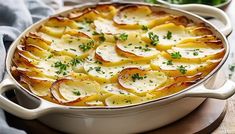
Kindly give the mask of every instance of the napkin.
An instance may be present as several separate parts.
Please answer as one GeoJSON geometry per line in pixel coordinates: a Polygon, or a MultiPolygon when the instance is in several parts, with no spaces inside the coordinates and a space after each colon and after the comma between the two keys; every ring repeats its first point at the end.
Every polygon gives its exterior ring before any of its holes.
{"type": "MultiPolygon", "coordinates": [[[[29,26],[35,22],[51,14],[53,14],[54,10],[53,8],[59,8],[59,6],[62,6],[62,0],[9,0],[0,0],[0,56],[1,54],[0,61],[0,79],[2,80],[5,70],[5,61],[7,50],[10,45],[20,34],[24,30],[29,26]],[[50,3],[54,3],[53,4],[52,8],[48,6],[50,3]]],[[[24,131],[13,128],[8,125],[5,119],[4,113],[2,109],[0,109],[0,134],[25,134],[25,132],[24,131]]]]}

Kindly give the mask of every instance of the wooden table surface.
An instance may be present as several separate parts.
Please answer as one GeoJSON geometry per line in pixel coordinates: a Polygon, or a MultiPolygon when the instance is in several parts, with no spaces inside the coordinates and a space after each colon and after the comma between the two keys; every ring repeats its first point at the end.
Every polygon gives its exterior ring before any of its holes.
{"type": "MultiPolygon", "coordinates": [[[[235,134],[235,95],[232,96],[232,97],[228,99],[228,107],[227,112],[224,119],[221,124],[213,133],[214,134],[235,134]]],[[[229,69],[229,65],[234,64],[235,66],[235,55],[234,57],[235,51],[235,0],[232,0],[232,1],[228,7],[223,10],[228,14],[228,15],[231,20],[232,24],[233,24],[234,30],[230,36],[228,38],[231,48],[231,54],[230,54],[228,62],[223,66],[226,71],[227,76],[229,76],[229,74],[232,74],[231,80],[235,81],[235,72],[231,72],[229,69]]]]}

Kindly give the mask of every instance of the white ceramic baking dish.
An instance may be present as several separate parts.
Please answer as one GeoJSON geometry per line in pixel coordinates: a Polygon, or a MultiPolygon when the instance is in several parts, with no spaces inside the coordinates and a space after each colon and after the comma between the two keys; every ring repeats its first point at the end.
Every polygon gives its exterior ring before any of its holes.
{"type": "MultiPolygon", "coordinates": [[[[11,74],[10,69],[12,58],[16,47],[19,43],[20,39],[25,36],[28,32],[33,31],[49,18],[42,20],[31,26],[21,34],[15,42],[10,47],[7,55],[6,66],[7,73],[5,78],[0,84],[0,107],[12,114],[24,119],[37,119],[49,126],[58,130],[69,133],[87,133],[92,134],[103,133],[101,134],[109,133],[133,133],[142,132],[158,128],[173,122],[183,117],[195,109],[207,98],[227,99],[235,93],[235,84],[229,80],[221,81],[222,87],[213,90],[208,88],[213,86],[215,83],[214,78],[218,77],[217,73],[228,58],[229,52],[229,44],[226,38],[232,31],[232,27],[228,17],[222,10],[213,7],[202,5],[198,5],[194,4],[181,6],[181,9],[156,5],[152,5],[143,3],[131,2],[122,2],[117,4],[135,4],[150,5],[153,9],[165,11],[174,14],[186,16],[196,22],[202,22],[212,29],[213,33],[222,40],[226,52],[222,60],[219,65],[202,80],[188,88],[175,94],[156,100],[131,106],[117,107],[82,107],[64,106],[53,103],[36,96],[24,88],[15,80],[11,74]],[[226,25],[220,30],[206,20],[195,14],[214,17],[223,22],[226,25]],[[4,92],[14,89],[18,101],[21,105],[16,104],[3,96],[4,92]]],[[[79,9],[96,6],[96,3],[87,3],[57,14],[55,16],[66,14],[76,9],[79,9]]],[[[107,2],[105,3],[97,3],[99,4],[114,4],[111,2],[107,2]]]]}

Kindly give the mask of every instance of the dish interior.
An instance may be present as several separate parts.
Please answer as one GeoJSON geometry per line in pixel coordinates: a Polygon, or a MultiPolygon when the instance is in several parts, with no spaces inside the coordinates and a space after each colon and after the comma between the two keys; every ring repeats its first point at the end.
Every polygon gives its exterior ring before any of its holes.
{"type": "Polygon", "coordinates": [[[15,51],[12,59],[11,72],[13,76],[25,89],[42,98],[61,105],[80,106],[124,106],[142,103],[161,98],[179,92],[196,83],[205,77],[220,63],[225,54],[225,49],[221,40],[215,36],[210,28],[202,23],[195,22],[185,16],[169,13],[160,9],[157,10],[145,5],[109,4],[107,5],[98,5],[92,8],[76,9],[67,14],[49,18],[49,19],[33,32],[31,32],[22,38],[15,51]]]}

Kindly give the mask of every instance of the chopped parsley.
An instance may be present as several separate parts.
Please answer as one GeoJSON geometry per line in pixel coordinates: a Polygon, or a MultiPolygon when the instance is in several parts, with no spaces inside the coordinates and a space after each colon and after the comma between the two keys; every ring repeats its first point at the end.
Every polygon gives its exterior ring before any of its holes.
{"type": "Polygon", "coordinates": [[[99,40],[102,42],[104,42],[106,39],[104,35],[104,33],[99,33],[95,31],[91,34],[94,35],[98,35],[99,36],[99,40]]]}
{"type": "Polygon", "coordinates": [[[51,54],[46,58],[49,59],[53,57],[53,55],[51,54]]]}
{"type": "Polygon", "coordinates": [[[94,41],[93,40],[89,41],[87,44],[83,44],[79,45],[79,48],[84,52],[85,52],[91,49],[94,43],[94,41]]]}
{"type": "Polygon", "coordinates": [[[139,49],[146,52],[149,51],[151,51],[151,49],[147,47],[137,46],[136,45],[135,49],[139,49]]]}
{"type": "Polygon", "coordinates": [[[101,67],[94,67],[97,72],[101,71],[101,67]]]}
{"type": "Polygon", "coordinates": [[[171,57],[174,59],[179,59],[183,56],[181,56],[180,52],[173,52],[175,53],[171,53],[171,57]]]}
{"type": "Polygon", "coordinates": [[[230,66],[229,64],[229,69],[232,73],[233,72],[235,71],[235,64],[231,64],[230,66]]]}
{"type": "Polygon", "coordinates": [[[64,73],[62,74],[66,75],[66,72],[65,72],[67,68],[68,65],[66,64],[64,64],[60,61],[58,61],[54,63],[54,67],[57,68],[59,68],[59,70],[55,72],[58,74],[64,73]]]}
{"type": "Polygon", "coordinates": [[[164,36],[164,39],[168,39],[168,40],[172,38],[172,32],[168,31],[166,36],[164,36]]]}
{"type": "Polygon", "coordinates": [[[70,48],[70,50],[75,51],[76,51],[76,49],[70,48]]]}
{"type": "Polygon", "coordinates": [[[187,70],[186,71],[186,66],[180,65],[181,66],[177,66],[177,70],[181,71],[180,72],[180,73],[185,74],[186,74],[187,70]]]}
{"type": "Polygon", "coordinates": [[[73,91],[73,94],[79,96],[81,95],[80,91],[79,91],[75,89],[73,89],[77,91],[73,91]]]}
{"type": "Polygon", "coordinates": [[[131,76],[131,77],[134,82],[137,80],[143,80],[141,79],[145,78],[147,77],[140,76],[139,73],[136,73],[131,76]]]}
{"type": "Polygon", "coordinates": [[[118,40],[122,41],[126,41],[128,39],[128,35],[125,33],[121,33],[118,38],[118,40]]]}
{"type": "Polygon", "coordinates": [[[154,32],[149,32],[148,34],[149,38],[151,41],[151,45],[156,46],[159,42],[159,36],[153,33],[154,32]]]}
{"type": "Polygon", "coordinates": [[[197,56],[199,53],[196,51],[194,51],[193,54],[195,56],[197,56]]]}
{"type": "Polygon", "coordinates": [[[76,66],[76,65],[81,63],[81,60],[77,58],[73,58],[75,59],[72,59],[70,63],[71,63],[72,66],[76,66]]]}
{"type": "Polygon", "coordinates": [[[142,30],[144,31],[148,31],[149,28],[147,26],[143,25],[142,26],[142,30]]]}
{"type": "Polygon", "coordinates": [[[173,65],[172,60],[169,60],[165,63],[168,65],[173,65]]]}

